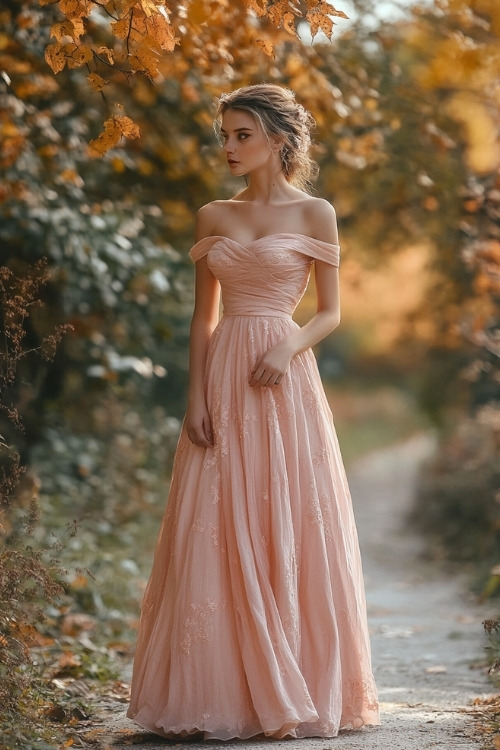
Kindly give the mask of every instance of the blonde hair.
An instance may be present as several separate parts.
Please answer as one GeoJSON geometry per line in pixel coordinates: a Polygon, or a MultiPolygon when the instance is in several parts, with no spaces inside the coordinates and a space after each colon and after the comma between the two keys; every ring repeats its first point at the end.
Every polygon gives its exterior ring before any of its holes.
{"type": "Polygon", "coordinates": [[[303,106],[296,101],[294,93],[289,89],[273,84],[264,83],[242,87],[232,92],[221,95],[217,102],[217,110],[214,128],[220,139],[222,117],[227,110],[242,110],[253,115],[266,134],[277,136],[282,142],[280,153],[282,170],[287,180],[297,187],[310,192],[311,182],[318,172],[318,167],[308,154],[311,143],[311,131],[315,124],[314,118],[303,106]]]}

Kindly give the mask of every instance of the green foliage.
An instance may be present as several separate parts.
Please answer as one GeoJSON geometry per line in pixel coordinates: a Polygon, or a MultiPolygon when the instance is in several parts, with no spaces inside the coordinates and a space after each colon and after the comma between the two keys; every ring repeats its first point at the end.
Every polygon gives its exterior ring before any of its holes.
{"type": "MultiPolygon", "coordinates": [[[[25,476],[19,452],[13,443],[2,438],[0,446],[0,530],[2,545],[0,550],[0,697],[2,732],[7,747],[26,747],[43,729],[40,710],[45,692],[45,684],[40,671],[32,662],[30,650],[45,619],[45,609],[59,600],[63,593],[60,579],[63,573],[56,557],[58,545],[36,545],[35,538],[39,518],[38,481],[31,473],[25,476]]],[[[40,290],[47,281],[44,265],[39,263],[24,276],[18,277],[5,267],[0,267],[0,329],[3,333],[0,349],[0,434],[15,436],[22,432],[23,425],[16,398],[20,366],[38,353],[49,359],[65,330],[60,328],[42,338],[36,348],[26,344],[27,327],[33,307],[39,303],[40,290]]],[[[33,747],[44,747],[34,740],[33,747]]]]}
{"type": "Polygon", "coordinates": [[[425,466],[421,475],[414,520],[424,532],[429,542],[429,552],[438,559],[445,557],[451,560],[480,563],[485,574],[496,561],[500,544],[500,510],[497,495],[500,484],[500,468],[498,461],[497,431],[491,420],[491,407],[484,407],[475,418],[463,421],[441,446],[439,453],[425,466]]]}

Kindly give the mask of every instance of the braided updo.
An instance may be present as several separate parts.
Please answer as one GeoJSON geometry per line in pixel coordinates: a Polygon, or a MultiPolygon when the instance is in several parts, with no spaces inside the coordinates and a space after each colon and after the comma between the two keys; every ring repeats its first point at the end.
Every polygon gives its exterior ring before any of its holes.
{"type": "Polygon", "coordinates": [[[220,136],[222,117],[227,110],[237,109],[250,113],[260,124],[265,134],[276,136],[282,141],[280,152],[282,170],[287,180],[300,189],[308,190],[318,170],[316,163],[311,159],[308,152],[311,144],[311,129],[316,125],[312,115],[300,104],[295,99],[294,93],[289,89],[273,84],[257,84],[240,88],[230,93],[224,94],[217,100],[217,113],[214,125],[217,135],[220,136]]]}

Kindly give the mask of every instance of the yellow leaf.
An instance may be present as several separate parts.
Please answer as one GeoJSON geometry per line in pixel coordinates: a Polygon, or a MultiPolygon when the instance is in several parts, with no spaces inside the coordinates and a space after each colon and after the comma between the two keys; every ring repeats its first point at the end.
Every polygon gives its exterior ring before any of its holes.
{"type": "Polygon", "coordinates": [[[267,56],[274,59],[275,57],[275,51],[274,46],[270,40],[266,39],[256,39],[255,42],[262,50],[267,56]]]}
{"type": "Polygon", "coordinates": [[[72,38],[76,43],[85,31],[82,19],[80,18],[73,19],[54,24],[51,28],[51,36],[55,37],[58,42],[61,42],[64,36],[72,38]]]}
{"type": "Polygon", "coordinates": [[[97,138],[90,141],[88,148],[89,157],[90,156],[94,158],[103,156],[112,148],[117,144],[121,136],[119,129],[117,129],[112,131],[108,129],[101,132],[97,138]]]}
{"type": "Polygon", "coordinates": [[[283,15],[282,24],[284,29],[289,33],[296,36],[297,34],[294,21],[294,13],[288,12],[283,15]]]}
{"type": "Polygon", "coordinates": [[[329,39],[333,32],[333,22],[331,18],[321,12],[314,10],[307,12],[306,17],[307,21],[309,22],[311,35],[313,39],[320,29],[329,39]]]}
{"type": "Polygon", "coordinates": [[[131,17],[127,15],[127,17],[111,23],[111,27],[114,35],[120,39],[124,39],[128,36],[130,29],[131,21],[131,17]]]}
{"type": "Polygon", "coordinates": [[[106,57],[109,64],[113,64],[114,62],[114,51],[105,46],[101,46],[97,48],[96,53],[97,54],[102,57],[102,56],[106,57]]]}
{"type": "Polygon", "coordinates": [[[115,116],[114,118],[121,130],[122,134],[126,137],[130,139],[134,139],[140,137],[140,129],[132,119],[126,116],[115,116]]]}
{"type": "Polygon", "coordinates": [[[308,11],[315,11],[320,13],[324,15],[338,17],[346,19],[350,18],[342,11],[336,10],[333,5],[325,0],[308,0],[307,4],[308,8],[308,11]]]}
{"type": "Polygon", "coordinates": [[[66,58],[68,67],[72,69],[80,67],[84,64],[92,59],[92,52],[91,48],[83,44],[78,45],[74,44],[65,44],[63,48],[66,58]]]}
{"type": "Polygon", "coordinates": [[[175,37],[174,28],[167,19],[160,15],[150,19],[147,24],[148,36],[152,42],[158,43],[161,49],[171,52],[179,41],[179,39],[175,37]]]}
{"type": "Polygon", "coordinates": [[[90,73],[87,77],[90,87],[94,90],[100,92],[103,88],[109,81],[106,80],[97,73],[90,73]]]}
{"type": "Polygon", "coordinates": [[[138,5],[137,0],[122,0],[121,5],[123,9],[122,11],[122,15],[129,12],[133,7],[135,9],[133,10],[138,10],[138,5]]]}
{"type": "Polygon", "coordinates": [[[135,51],[135,55],[131,55],[129,61],[132,68],[137,71],[143,71],[153,78],[158,74],[158,68],[159,60],[158,55],[154,53],[149,44],[142,42],[137,47],[135,51]]]}
{"type": "Polygon", "coordinates": [[[92,4],[87,0],[59,0],[59,8],[62,14],[71,19],[80,18],[89,16],[92,9],[92,4]]]}
{"type": "Polygon", "coordinates": [[[72,35],[74,40],[77,41],[85,32],[84,24],[82,18],[76,18],[69,21],[72,25],[73,29],[73,33],[72,35]]]}
{"type": "Polygon", "coordinates": [[[169,52],[173,52],[176,44],[179,44],[180,39],[175,36],[174,28],[171,23],[161,16],[157,16],[154,18],[150,19],[148,26],[149,32],[149,36],[157,42],[160,46],[160,48],[169,52]]]}
{"type": "Polygon", "coordinates": [[[266,13],[268,4],[267,0],[245,0],[245,5],[256,14],[259,18],[264,16],[266,13]]]}
{"type": "Polygon", "coordinates": [[[67,21],[54,24],[53,25],[50,30],[50,36],[55,38],[57,42],[61,42],[62,38],[69,35],[68,30],[69,24],[70,23],[67,21]]]}
{"type": "Polygon", "coordinates": [[[96,157],[103,156],[112,148],[117,144],[122,136],[132,139],[136,138],[140,136],[140,131],[137,125],[128,117],[115,115],[105,121],[103,130],[96,139],[92,140],[89,145],[89,156],[96,157]]]}
{"type": "Polygon", "coordinates": [[[277,27],[283,27],[288,32],[293,35],[296,35],[294,20],[294,14],[291,10],[288,0],[278,0],[268,10],[267,15],[270,21],[277,27]]]}
{"type": "Polygon", "coordinates": [[[59,43],[54,43],[49,45],[48,45],[45,51],[45,59],[48,65],[49,65],[55,74],[63,70],[66,64],[66,57],[62,48],[59,43]]]}
{"type": "Polygon", "coordinates": [[[159,8],[157,3],[153,0],[140,0],[140,4],[146,16],[150,17],[151,16],[160,13],[159,8]]]}

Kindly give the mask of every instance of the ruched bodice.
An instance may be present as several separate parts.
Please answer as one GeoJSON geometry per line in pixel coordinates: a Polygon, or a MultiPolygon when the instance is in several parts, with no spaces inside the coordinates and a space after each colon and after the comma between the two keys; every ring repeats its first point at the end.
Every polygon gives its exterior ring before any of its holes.
{"type": "Polygon", "coordinates": [[[219,236],[211,236],[203,239],[192,248],[190,255],[195,262],[206,255],[208,266],[221,285],[224,315],[237,315],[287,317],[291,316],[303,295],[308,283],[311,264],[315,258],[339,266],[339,246],[297,234],[278,233],[260,238],[244,245],[230,238],[219,236]]]}
{"type": "Polygon", "coordinates": [[[185,423],[177,447],[168,502],[143,603],[128,715],[150,730],[168,737],[202,732],[206,739],[248,738],[262,733],[274,737],[334,737],[340,729],[378,723],[378,702],[371,667],[362,572],[350,496],[330,410],[311,349],[296,354],[280,383],[272,387],[251,387],[248,381],[263,355],[299,328],[291,316],[305,289],[313,260],[339,265],[339,246],[295,234],[278,233],[244,244],[217,235],[201,239],[190,252],[195,263],[206,255],[208,267],[221,284],[224,312],[208,343],[204,376],[205,399],[215,444],[204,449],[191,443],[185,423]]]}

